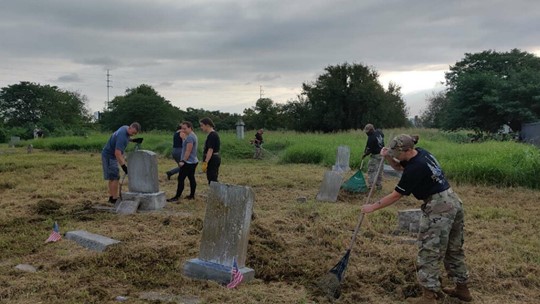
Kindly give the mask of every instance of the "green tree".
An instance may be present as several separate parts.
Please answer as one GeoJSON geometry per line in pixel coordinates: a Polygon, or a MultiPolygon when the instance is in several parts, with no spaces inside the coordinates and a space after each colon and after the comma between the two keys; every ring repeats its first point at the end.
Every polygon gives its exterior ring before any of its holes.
{"type": "Polygon", "coordinates": [[[407,111],[398,86],[391,84],[386,92],[378,80],[378,73],[369,67],[359,64],[345,64],[325,67],[325,74],[320,75],[314,83],[308,84],[304,83],[302,95],[306,97],[306,103],[299,102],[292,107],[288,106],[288,110],[294,109],[298,112],[298,106],[303,105],[305,117],[300,118],[305,121],[299,125],[310,131],[316,131],[331,132],[335,131],[361,128],[369,122],[381,127],[398,127],[407,125],[406,115],[407,111]]]}
{"type": "Polygon", "coordinates": [[[103,128],[110,131],[115,130],[123,125],[127,125],[135,121],[139,122],[144,130],[175,130],[178,123],[185,119],[185,113],[178,108],[174,106],[167,100],[161,96],[149,85],[143,84],[135,88],[131,88],[127,89],[124,96],[116,96],[110,103],[107,110],[102,115],[100,122],[103,128]]]}
{"type": "Polygon", "coordinates": [[[452,130],[462,128],[473,129],[479,131],[494,132],[498,130],[502,124],[508,124],[514,131],[521,130],[521,123],[538,120],[540,116],[540,58],[532,54],[515,49],[508,52],[485,51],[473,54],[466,53],[465,58],[455,64],[446,75],[447,92],[448,104],[446,108],[446,116],[443,120],[443,128],[452,130]]]}
{"type": "Polygon", "coordinates": [[[256,101],[255,106],[251,108],[245,109],[243,113],[243,119],[246,125],[246,129],[257,129],[262,128],[272,130],[282,127],[280,124],[280,120],[279,116],[281,111],[281,107],[273,102],[273,100],[268,98],[261,98],[256,101]]]}
{"type": "Polygon", "coordinates": [[[443,128],[443,121],[446,115],[446,109],[448,106],[448,100],[444,91],[435,93],[434,91],[427,99],[428,104],[427,109],[423,111],[420,117],[420,121],[422,126],[428,128],[443,128]]]}
{"type": "Polygon", "coordinates": [[[0,94],[0,118],[8,128],[21,128],[25,129],[26,137],[30,137],[33,130],[36,126],[50,133],[58,132],[61,130],[74,130],[82,128],[90,121],[90,116],[85,105],[86,97],[76,92],[72,92],[60,89],[56,86],[44,85],[28,82],[21,82],[18,84],[10,85],[1,89],[0,94]]]}

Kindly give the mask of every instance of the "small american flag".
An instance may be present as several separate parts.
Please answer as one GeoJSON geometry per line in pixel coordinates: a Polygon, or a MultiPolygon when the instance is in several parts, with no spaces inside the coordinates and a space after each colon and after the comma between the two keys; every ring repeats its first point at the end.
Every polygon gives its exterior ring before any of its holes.
{"type": "Polygon", "coordinates": [[[59,228],[57,222],[55,222],[53,226],[53,230],[48,238],[45,242],[46,243],[50,242],[54,242],[59,241],[62,237],[60,233],[59,232],[59,228]]]}
{"type": "Polygon", "coordinates": [[[243,279],[243,274],[239,271],[237,263],[236,258],[233,259],[232,273],[231,277],[231,281],[227,286],[227,288],[231,289],[234,288],[240,284],[243,279]]]}

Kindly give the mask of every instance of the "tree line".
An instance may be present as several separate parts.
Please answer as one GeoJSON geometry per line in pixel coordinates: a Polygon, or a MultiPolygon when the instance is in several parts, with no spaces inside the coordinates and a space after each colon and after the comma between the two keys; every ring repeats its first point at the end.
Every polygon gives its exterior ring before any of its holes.
{"type": "MultiPolygon", "coordinates": [[[[218,130],[232,130],[241,119],[247,129],[280,129],[304,132],[334,132],[343,130],[360,129],[368,122],[382,128],[408,127],[410,123],[407,118],[407,109],[399,86],[391,82],[386,89],[380,82],[378,72],[371,67],[361,64],[345,63],[326,67],[314,81],[302,84],[301,94],[283,104],[264,97],[256,100],[254,106],[244,110],[242,114],[233,114],[188,107],[182,110],[163,97],[151,86],[144,84],[126,90],[124,95],[115,97],[102,112],[98,121],[93,122],[85,105],[87,98],[79,93],[63,90],[55,86],[24,82],[7,86],[0,90],[0,142],[9,136],[31,137],[32,130],[37,127],[45,131],[46,135],[79,135],[91,129],[110,131],[133,121],[139,121],[145,130],[174,130],[179,121],[187,120],[197,124],[199,119],[206,116],[213,119],[218,130]]],[[[522,123],[540,120],[540,58],[532,54],[515,49],[508,52],[485,51],[473,54],[468,53],[445,74],[446,88],[443,92],[433,94],[427,98],[428,106],[419,119],[422,126],[447,130],[470,129],[494,133],[502,124],[508,124],[515,130],[519,130],[522,123]]]]}

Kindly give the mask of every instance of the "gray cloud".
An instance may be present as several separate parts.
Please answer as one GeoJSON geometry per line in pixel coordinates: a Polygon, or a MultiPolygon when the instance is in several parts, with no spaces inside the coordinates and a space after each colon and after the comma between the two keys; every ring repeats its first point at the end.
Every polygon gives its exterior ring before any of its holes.
{"type": "MultiPolygon", "coordinates": [[[[19,1],[3,1],[0,13],[0,84],[9,84],[23,80],[47,82],[47,71],[52,70],[57,75],[79,74],[81,81],[70,85],[89,97],[91,107],[99,109],[106,97],[105,70],[110,68],[114,85],[112,94],[123,94],[125,89],[144,83],[159,86],[166,98],[183,107],[198,104],[230,109],[238,105],[254,103],[259,85],[265,86],[266,97],[282,98],[281,102],[294,98],[302,83],[313,81],[327,66],[346,62],[366,64],[380,71],[426,71],[436,69],[446,69],[469,53],[490,49],[505,51],[515,48],[531,52],[540,50],[540,2],[535,0],[445,1],[419,0],[364,1],[350,0],[273,1],[161,0],[76,1],[60,0],[23,0],[19,1]]],[[[406,83],[400,83],[404,91],[408,91],[406,83]]]]}
{"type": "Polygon", "coordinates": [[[56,79],[56,82],[66,82],[64,83],[71,82],[82,82],[82,80],[76,73],[72,73],[70,74],[61,76],[56,79]]]}

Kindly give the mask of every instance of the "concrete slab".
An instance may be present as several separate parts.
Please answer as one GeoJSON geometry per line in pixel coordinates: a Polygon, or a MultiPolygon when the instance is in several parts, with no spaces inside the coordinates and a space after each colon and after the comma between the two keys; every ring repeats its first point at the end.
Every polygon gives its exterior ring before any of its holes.
{"type": "Polygon", "coordinates": [[[110,246],[120,243],[120,241],[112,239],[107,237],[81,230],[76,231],[70,231],[65,234],[65,239],[71,240],[77,243],[82,246],[94,251],[102,252],[106,250],[110,246]]]}

